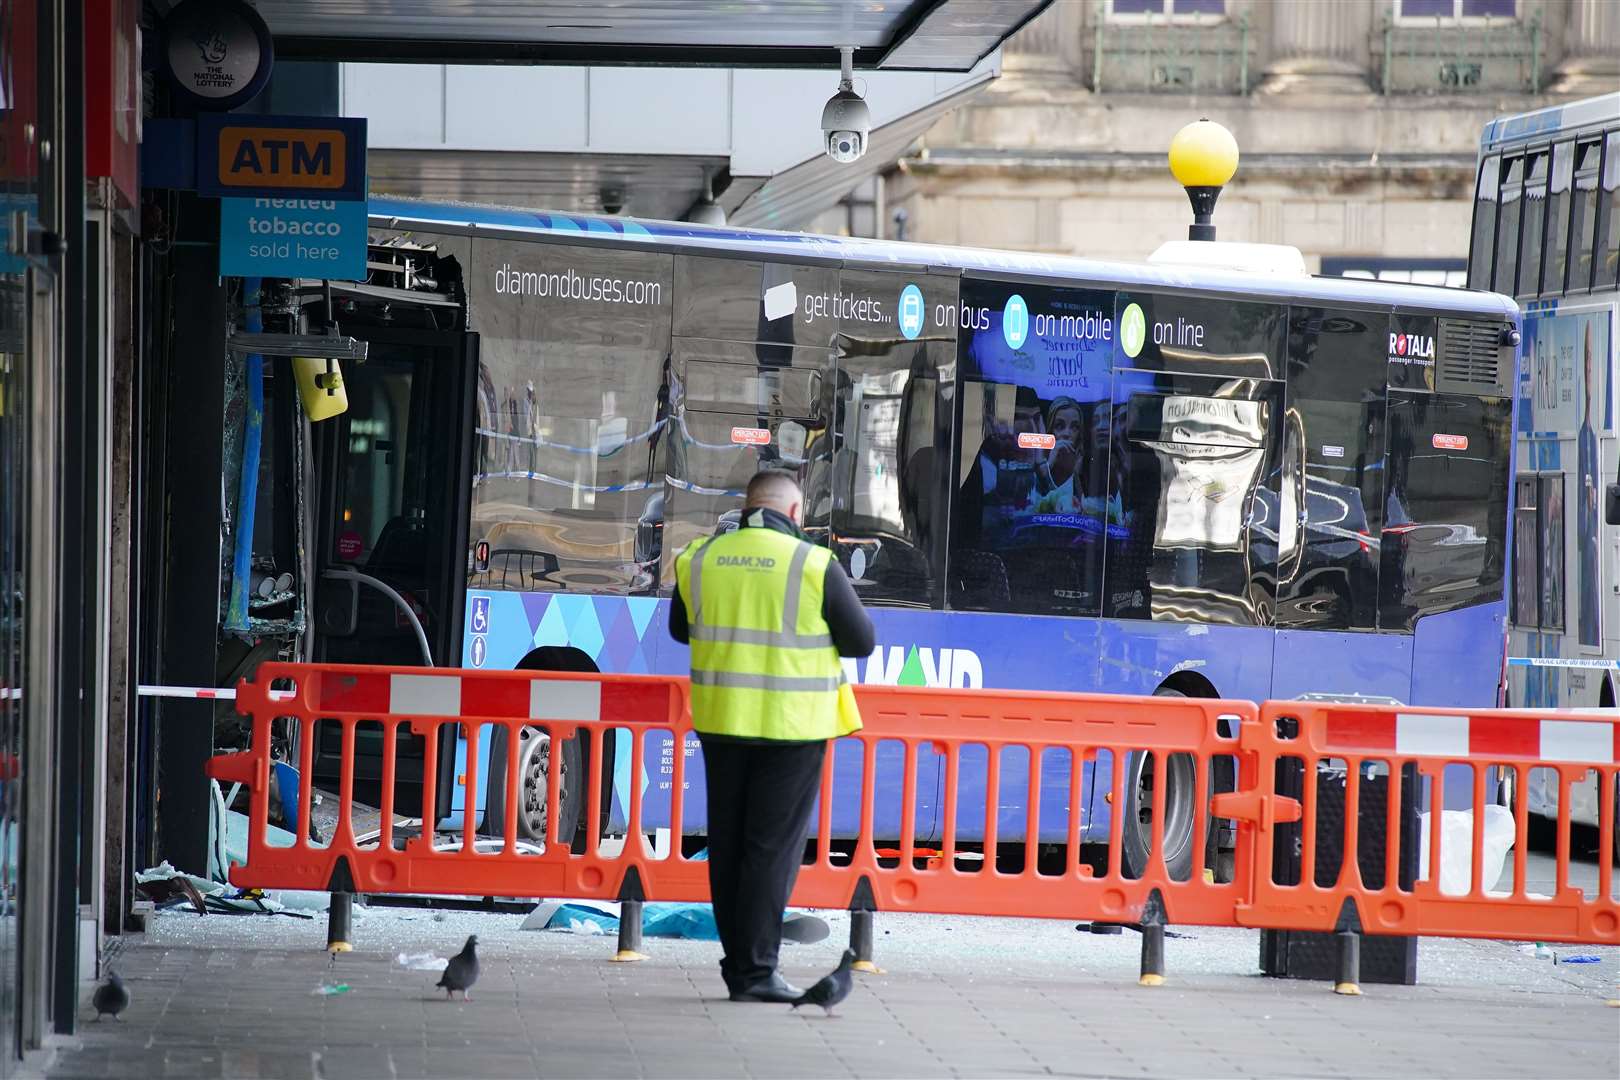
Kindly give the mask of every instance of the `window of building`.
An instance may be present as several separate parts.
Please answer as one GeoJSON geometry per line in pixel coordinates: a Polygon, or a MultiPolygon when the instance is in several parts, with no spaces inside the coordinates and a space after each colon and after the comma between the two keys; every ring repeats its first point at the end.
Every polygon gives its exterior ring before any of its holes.
{"type": "Polygon", "coordinates": [[[1489,289],[1495,246],[1495,230],[1500,179],[1500,159],[1496,155],[1485,159],[1480,168],[1473,219],[1472,239],[1467,284],[1470,289],[1489,289]]]}
{"type": "Polygon", "coordinates": [[[1517,18],[1517,0],[1395,0],[1395,12],[1397,20],[1450,21],[1457,22],[1469,20],[1509,20],[1517,18]]]}
{"type": "Polygon", "coordinates": [[[1111,0],[1108,12],[1110,18],[1117,21],[1145,22],[1150,21],[1174,21],[1180,23],[1202,23],[1223,20],[1226,15],[1226,0],[1111,0]]]}
{"type": "Polygon", "coordinates": [[[1620,131],[1608,132],[1603,160],[1602,194],[1601,199],[1602,219],[1598,224],[1598,240],[1594,247],[1595,270],[1593,288],[1598,289],[1610,288],[1616,284],[1620,260],[1620,131]]]}

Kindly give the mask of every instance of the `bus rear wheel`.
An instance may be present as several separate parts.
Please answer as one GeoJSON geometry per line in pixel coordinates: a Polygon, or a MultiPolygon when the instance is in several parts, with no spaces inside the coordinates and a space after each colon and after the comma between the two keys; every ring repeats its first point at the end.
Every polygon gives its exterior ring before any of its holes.
{"type": "MultiPolygon", "coordinates": [[[[1206,818],[1206,828],[1194,836],[1198,815],[1196,811],[1197,767],[1195,758],[1188,753],[1157,754],[1137,750],[1128,756],[1125,773],[1125,802],[1121,834],[1123,868],[1128,877],[1140,878],[1151,859],[1155,787],[1164,787],[1164,862],[1171,880],[1186,880],[1190,877],[1197,848],[1207,845],[1210,819],[1206,818]]],[[[1186,695],[1172,688],[1160,687],[1155,696],[1182,697],[1186,695]]]]}

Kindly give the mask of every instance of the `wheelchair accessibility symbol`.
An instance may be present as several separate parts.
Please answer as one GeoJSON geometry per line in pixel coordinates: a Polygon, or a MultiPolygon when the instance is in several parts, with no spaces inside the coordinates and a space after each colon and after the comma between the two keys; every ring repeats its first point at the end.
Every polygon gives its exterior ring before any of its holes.
{"type": "Polygon", "coordinates": [[[486,596],[473,596],[472,601],[472,607],[469,630],[474,634],[484,634],[489,632],[489,620],[490,598],[486,596]]]}

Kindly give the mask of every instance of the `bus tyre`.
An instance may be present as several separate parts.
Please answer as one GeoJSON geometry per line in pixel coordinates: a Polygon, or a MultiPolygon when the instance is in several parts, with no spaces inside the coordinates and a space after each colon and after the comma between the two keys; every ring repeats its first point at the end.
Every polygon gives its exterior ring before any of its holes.
{"type": "MultiPolygon", "coordinates": [[[[1125,773],[1125,803],[1121,834],[1123,868],[1127,877],[1140,878],[1145,871],[1151,856],[1154,788],[1162,783],[1165,787],[1163,832],[1165,846],[1164,861],[1171,880],[1186,880],[1190,877],[1197,848],[1208,843],[1207,829],[1195,839],[1196,807],[1196,762],[1192,754],[1178,753],[1156,757],[1151,753],[1139,751],[1128,755],[1125,773]]],[[[1182,692],[1162,686],[1155,695],[1183,697],[1182,692]]]]}
{"type": "Polygon", "coordinates": [[[580,823],[584,773],[578,737],[562,740],[560,755],[553,752],[554,739],[542,728],[525,726],[520,732],[518,773],[521,797],[518,809],[518,832],[524,839],[543,844],[547,837],[548,789],[555,771],[560,787],[558,798],[559,817],[564,824],[559,834],[562,843],[571,845],[580,823]]]}

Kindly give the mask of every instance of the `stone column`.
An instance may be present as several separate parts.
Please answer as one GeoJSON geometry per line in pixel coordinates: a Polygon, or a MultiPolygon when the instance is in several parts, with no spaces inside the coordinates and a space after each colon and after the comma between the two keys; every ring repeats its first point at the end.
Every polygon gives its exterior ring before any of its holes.
{"type": "Polygon", "coordinates": [[[1620,4],[1613,0],[1572,0],[1566,16],[1563,57],[1555,70],[1547,92],[1560,95],[1587,96],[1608,93],[1620,86],[1620,4]]]}
{"type": "Polygon", "coordinates": [[[1059,82],[1078,81],[1081,76],[1083,25],[1086,7],[1083,3],[1059,1],[1009,39],[1003,53],[1007,74],[1034,81],[1059,82]]]}
{"type": "Polygon", "coordinates": [[[1263,6],[1271,19],[1270,60],[1264,69],[1258,93],[1368,94],[1368,53],[1373,11],[1373,0],[1276,0],[1263,6]]]}

